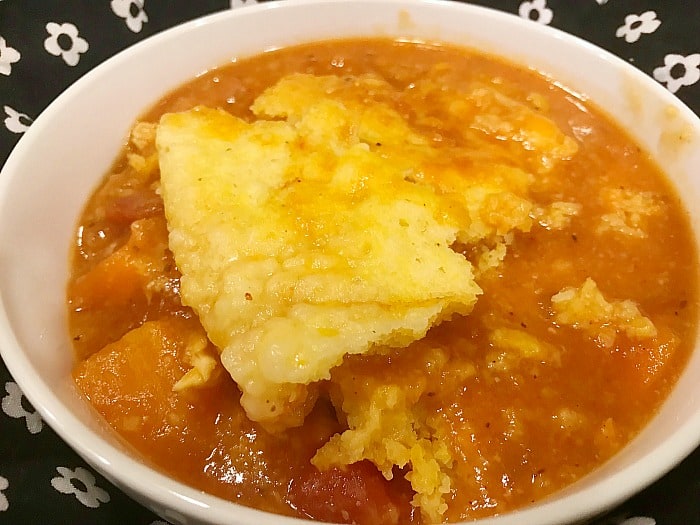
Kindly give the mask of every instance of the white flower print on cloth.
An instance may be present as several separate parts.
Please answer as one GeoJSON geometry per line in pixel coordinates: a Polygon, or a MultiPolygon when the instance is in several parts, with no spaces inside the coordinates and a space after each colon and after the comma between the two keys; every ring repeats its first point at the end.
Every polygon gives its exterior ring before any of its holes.
{"type": "Polygon", "coordinates": [[[148,17],[145,11],[145,0],[111,0],[110,6],[114,14],[124,19],[125,19],[127,27],[133,32],[137,33],[141,31],[144,23],[148,23],[148,17]]]}
{"type": "Polygon", "coordinates": [[[37,434],[43,429],[43,422],[39,413],[35,411],[31,412],[25,409],[22,404],[24,396],[18,385],[14,382],[5,382],[5,388],[7,395],[3,397],[1,404],[3,412],[10,417],[15,418],[25,418],[26,425],[28,430],[31,434],[37,434]]]}
{"type": "Polygon", "coordinates": [[[7,45],[7,44],[4,38],[0,36],[0,74],[7,76],[11,75],[12,68],[12,64],[18,62],[21,57],[20,53],[15,49],[7,45]]]}
{"type": "Polygon", "coordinates": [[[658,67],[653,70],[653,76],[658,82],[666,84],[667,88],[670,92],[675,93],[682,87],[694,84],[700,80],[700,52],[686,56],[675,54],[669,54],[664,57],[664,66],[658,67]]]}
{"type": "Polygon", "coordinates": [[[655,519],[648,517],[631,517],[623,521],[618,525],[656,525],[655,519]]]}
{"type": "Polygon", "coordinates": [[[534,0],[530,1],[525,1],[520,4],[518,11],[519,16],[526,19],[535,21],[541,24],[546,25],[550,24],[553,18],[553,11],[547,7],[546,0],[534,0]]]}
{"type": "Polygon", "coordinates": [[[609,1],[607,0],[596,0],[596,1],[599,5],[603,5],[607,3],[609,1]]]}
{"type": "Polygon", "coordinates": [[[9,482],[5,477],[0,476],[0,512],[3,512],[9,509],[9,503],[7,498],[3,492],[5,490],[9,487],[9,482]]]}
{"type": "Polygon", "coordinates": [[[44,47],[46,51],[55,56],[61,56],[66,64],[70,66],[76,66],[80,59],[80,55],[88,50],[89,46],[88,42],[80,36],[78,30],[75,25],[68,23],[59,24],[54,22],[50,22],[46,24],[46,29],[50,36],[44,40],[44,47]]]}
{"type": "Polygon", "coordinates": [[[230,5],[232,9],[245,6],[248,5],[252,5],[258,3],[257,0],[231,0],[230,5]]]}
{"type": "Polygon", "coordinates": [[[28,115],[19,112],[8,106],[4,106],[4,109],[6,117],[4,120],[5,127],[10,131],[17,134],[24,133],[32,122],[32,120],[28,115]]]}
{"type": "Polygon", "coordinates": [[[649,10],[640,15],[630,14],[625,17],[625,23],[616,30],[616,37],[620,38],[624,37],[625,41],[629,43],[633,43],[637,41],[643,33],[648,34],[653,33],[661,25],[661,21],[657,19],[657,15],[655,11],[649,10]]]}
{"type": "Polygon", "coordinates": [[[56,470],[61,475],[51,479],[51,485],[58,491],[64,494],[74,494],[81,503],[87,507],[92,508],[98,508],[101,503],[107,503],[111,500],[109,494],[104,490],[95,484],[96,479],[90,471],[82,467],[78,467],[74,470],[64,467],[57,467],[56,470]],[[80,486],[76,487],[73,481],[78,481],[80,486]]]}

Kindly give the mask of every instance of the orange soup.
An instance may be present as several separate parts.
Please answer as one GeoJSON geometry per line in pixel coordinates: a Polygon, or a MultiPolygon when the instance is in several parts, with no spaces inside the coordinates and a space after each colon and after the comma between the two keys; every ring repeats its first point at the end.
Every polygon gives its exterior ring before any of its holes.
{"type": "Polygon", "coordinates": [[[688,218],[674,189],[644,151],[592,105],[535,72],[477,53],[452,47],[365,39],[316,43],[270,52],[213,69],[165,96],[135,124],[125,148],[85,208],[77,229],[66,303],[77,357],[74,380],[85,398],[146,463],[189,485],[241,504],[281,514],[342,523],[378,524],[455,522],[498,514],[529,505],[580,479],[618,452],[651,418],[673,386],[691,352],[697,324],[697,259],[688,218]]]}

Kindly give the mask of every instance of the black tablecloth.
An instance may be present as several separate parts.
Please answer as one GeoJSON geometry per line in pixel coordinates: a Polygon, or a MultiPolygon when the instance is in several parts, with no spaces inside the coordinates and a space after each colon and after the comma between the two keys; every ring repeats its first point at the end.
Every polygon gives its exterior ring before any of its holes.
{"type": "MultiPolygon", "coordinates": [[[[164,29],[199,16],[230,8],[245,8],[256,0],[0,0],[0,165],[4,162],[14,145],[43,109],[62,91],[82,75],[118,51],[164,29]]],[[[134,502],[91,469],[48,428],[26,400],[4,365],[0,363],[0,524],[130,524],[159,525],[167,523],[134,502]]],[[[504,10],[539,23],[547,24],[585,38],[629,61],[664,85],[700,115],[700,0],[478,0],[473,3],[504,10]]],[[[607,515],[595,521],[595,525],[700,525],[700,448],[670,474],[607,515]]]]}

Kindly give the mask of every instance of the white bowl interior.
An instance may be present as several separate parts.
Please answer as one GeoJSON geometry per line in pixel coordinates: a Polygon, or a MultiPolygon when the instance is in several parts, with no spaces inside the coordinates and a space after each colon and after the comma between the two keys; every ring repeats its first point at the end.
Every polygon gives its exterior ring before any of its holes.
{"type": "MultiPolygon", "coordinates": [[[[134,120],[166,92],[207,69],[238,57],[306,41],[351,36],[380,35],[430,41],[443,41],[480,49],[539,70],[596,102],[635,137],[665,169],[683,197],[696,233],[700,231],[700,179],[692,174],[700,164],[700,120],[660,85],[617,58],[566,34],[500,12],[452,2],[411,0],[303,0],[262,4],[215,15],[172,29],[121,53],[85,76],[54,102],[31,126],[2,170],[0,188],[0,349],[10,372],[47,422],[94,467],[132,496],[174,523],[301,523],[227,503],[169,480],[134,460],[78,396],[70,379],[73,357],[65,319],[65,285],[68,272],[68,248],[78,216],[87,197],[110,166],[134,120]]],[[[518,513],[483,521],[490,524],[527,523],[551,524],[582,519],[604,510],[659,477],[700,443],[700,352],[695,352],[673,393],[641,435],[602,468],[551,499],[518,513]]]]}

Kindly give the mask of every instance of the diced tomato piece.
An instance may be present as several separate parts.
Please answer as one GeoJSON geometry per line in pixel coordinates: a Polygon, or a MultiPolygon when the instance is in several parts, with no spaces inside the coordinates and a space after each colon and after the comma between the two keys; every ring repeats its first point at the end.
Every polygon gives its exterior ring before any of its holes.
{"type": "Polygon", "coordinates": [[[94,307],[116,305],[127,305],[137,295],[147,296],[155,291],[147,289],[149,282],[160,274],[164,273],[171,262],[171,256],[167,246],[167,232],[164,218],[157,219],[144,219],[131,224],[131,233],[127,243],[101,261],[89,272],[76,278],[69,287],[69,301],[74,308],[94,307]]]}
{"type": "Polygon", "coordinates": [[[154,191],[149,189],[142,189],[119,198],[110,203],[105,212],[106,219],[121,224],[129,224],[139,219],[162,215],[164,210],[162,198],[154,191]]]}
{"type": "Polygon", "coordinates": [[[341,468],[334,468],[324,471],[312,467],[291,482],[289,493],[290,503],[303,515],[321,521],[362,525],[390,525],[414,523],[414,514],[405,480],[387,481],[372,463],[363,461],[341,468]]]}

